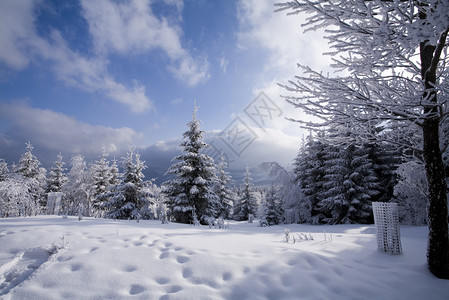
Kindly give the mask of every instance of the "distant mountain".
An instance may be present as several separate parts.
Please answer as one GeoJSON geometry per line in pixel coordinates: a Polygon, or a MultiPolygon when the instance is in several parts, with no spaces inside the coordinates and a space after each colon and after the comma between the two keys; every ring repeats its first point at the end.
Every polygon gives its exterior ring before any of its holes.
{"type": "Polygon", "coordinates": [[[282,167],[279,163],[275,162],[262,162],[257,168],[255,172],[255,176],[257,176],[262,179],[263,177],[268,183],[269,184],[274,183],[274,184],[286,182],[289,179],[290,175],[286,169],[282,167]]]}

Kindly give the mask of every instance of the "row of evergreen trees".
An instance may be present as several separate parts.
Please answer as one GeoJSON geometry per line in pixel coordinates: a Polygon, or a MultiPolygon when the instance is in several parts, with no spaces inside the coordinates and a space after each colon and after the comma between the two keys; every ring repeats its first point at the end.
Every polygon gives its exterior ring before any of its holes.
{"type": "MultiPolygon", "coordinates": [[[[401,148],[390,144],[369,143],[363,144],[347,143],[339,145],[335,144],[336,138],[333,134],[334,131],[329,131],[317,136],[309,136],[303,144],[294,163],[295,180],[301,188],[301,198],[294,206],[300,211],[300,221],[316,224],[373,223],[372,207],[371,203],[376,201],[387,202],[391,201],[400,203],[401,218],[404,222],[421,224],[426,221],[422,216],[426,212],[422,208],[422,198],[417,195],[406,195],[405,191],[412,188],[420,180],[425,179],[421,168],[419,174],[410,174],[411,170],[397,172],[400,165],[402,170],[406,165],[419,165],[419,161],[416,157],[406,158],[403,154],[401,148]],[[412,176],[416,177],[411,181],[412,176]]],[[[338,135],[343,136],[346,141],[352,141],[348,128],[338,128],[338,135]]],[[[425,185],[420,188],[421,193],[425,191],[425,185]]]]}
{"type": "Polygon", "coordinates": [[[21,157],[17,165],[11,166],[11,172],[6,163],[0,159],[0,217],[27,216],[45,212],[46,194],[50,192],[60,192],[64,194],[60,214],[102,217],[118,219],[169,219],[176,222],[209,224],[219,218],[226,219],[247,220],[250,215],[258,216],[262,225],[278,224],[284,221],[284,216],[293,216],[288,222],[306,222],[314,224],[373,223],[371,203],[375,201],[395,201],[401,205],[401,217],[406,223],[419,224],[425,223],[426,180],[419,160],[405,161],[400,148],[385,144],[335,144],[336,136],[344,136],[344,140],[352,140],[349,131],[343,128],[313,137],[309,136],[303,144],[295,160],[293,173],[289,173],[276,164],[272,170],[275,178],[273,186],[254,188],[248,167],[242,184],[238,189],[234,186],[223,155],[217,164],[203,151],[209,146],[204,143],[196,106],[181,143],[182,153],[173,159],[173,163],[166,173],[171,179],[158,186],[151,180],[144,181],[143,171],[147,166],[132,146],[119,165],[116,160],[108,161],[108,154],[104,150],[100,159],[88,165],[81,155],[75,155],[70,162],[70,170],[67,174],[62,155],[58,155],[47,176],[46,171],[32,152],[33,146],[28,142],[27,150],[21,157]]]}
{"type": "MultiPolygon", "coordinates": [[[[121,162],[121,174],[117,161],[108,162],[108,153],[104,150],[101,158],[88,165],[80,154],[73,156],[70,162],[70,170],[67,174],[62,155],[58,155],[47,176],[47,171],[40,166],[40,162],[32,152],[33,146],[27,142],[27,150],[21,157],[17,165],[13,165],[10,171],[5,161],[0,159],[0,217],[27,216],[45,213],[47,194],[51,192],[62,192],[64,196],[59,213],[66,215],[93,216],[120,219],[138,219],[169,218],[174,222],[211,224],[216,218],[243,220],[247,220],[250,215],[265,214],[263,196],[265,192],[261,189],[257,190],[252,184],[252,180],[248,167],[245,174],[244,183],[240,188],[234,188],[232,178],[227,170],[228,166],[223,155],[217,165],[203,150],[209,146],[203,141],[203,133],[196,115],[197,110],[195,106],[192,120],[188,125],[188,130],[184,133],[182,143],[183,153],[173,159],[174,163],[167,171],[167,175],[171,175],[171,179],[158,186],[151,180],[145,182],[143,172],[146,167],[145,162],[141,160],[139,153],[132,146],[121,162]]],[[[278,219],[274,220],[268,216],[269,223],[276,224],[282,221],[279,213],[278,219]]]]}

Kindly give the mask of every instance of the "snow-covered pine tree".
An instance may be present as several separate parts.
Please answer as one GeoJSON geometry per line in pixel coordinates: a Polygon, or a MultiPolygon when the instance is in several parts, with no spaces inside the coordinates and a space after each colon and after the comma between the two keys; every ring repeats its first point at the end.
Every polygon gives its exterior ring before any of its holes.
{"type": "Polygon", "coordinates": [[[372,161],[373,165],[372,168],[379,181],[377,187],[379,192],[377,196],[373,196],[371,200],[373,201],[388,202],[394,198],[394,187],[397,182],[397,177],[396,170],[403,160],[401,150],[398,146],[386,143],[371,143],[363,145],[368,151],[368,158],[372,161]]]}
{"type": "Polygon", "coordinates": [[[68,181],[63,185],[61,190],[64,194],[61,209],[64,215],[91,216],[91,207],[93,195],[93,188],[91,175],[83,156],[78,154],[72,157],[70,162],[71,168],[67,175],[68,181]]]}
{"type": "Polygon", "coordinates": [[[53,167],[51,167],[50,172],[47,179],[47,184],[46,193],[53,192],[60,192],[63,185],[67,182],[68,178],[65,174],[66,169],[64,166],[65,162],[63,161],[63,157],[61,153],[59,153],[53,167]]]}
{"type": "Polygon", "coordinates": [[[116,185],[120,183],[122,176],[123,175],[119,173],[119,169],[117,164],[117,160],[114,158],[110,167],[110,171],[109,169],[110,174],[110,178],[109,185],[116,185]]]}
{"type": "Polygon", "coordinates": [[[332,224],[349,223],[367,223],[372,222],[372,216],[371,199],[378,194],[378,179],[373,169],[371,160],[368,157],[368,153],[367,149],[361,146],[357,146],[353,144],[347,147],[328,147],[328,152],[325,156],[325,172],[323,186],[324,190],[323,197],[319,204],[324,215],[328,216],[326,223],[332,224]]]}
{"type": "Polygon", "coordinates": [[[0,182],[3,181],[5,181],[8,175],[9,171],[9,169],[7,163],[3,160],[5,159],[0,159],[0,182]]]}
{"type": "Polygon", "coordinates": [[[284,212],[282,206],[281,200],[278,196],[278,191],[276,187],[272,184],[268,189],[266,193],[265,198],[263,202],[263,214],[260,219],[264,219],[268,225],[276,225],[282,223],[284,220],[284,212]]]}
{"type": "Polygon", "coordinates": [[[154,195],[147,189],[143,180],[144,176],[142,172],[146,167],[145,162],[140,160],[140,154],[135,152],[135,146],[130,146],[127,154],[123,159],[122,163],[123,171],[123,178],[121,182],[115,185],[111,185],[108,191],[98,196],[97,199],[105,202],[100,206],[106,210],[106,217],[117,219],[135,219],[139,220],[143,217],[142,212],[148,210],[149,205],[153,203],[153,199],[154,195]]]}
{"type": "Polygon", "coordinates": [[[319,209],[318,204],[323,197],[322,197],[324,190],[322,186],[323,184],[324,170],[324,157],[326,146],[319,140],[314,140],[313,136],[309,135],[306,139],[297,156],[294,162],[294,173],[296,176],[296,181],[301,187],[303,198],[298,198],[302,201],[299,204],[300,214],[299,219],[314,224],[319,224],[324,217],[319,209]]]}
{"type": "Polygon", "coordinates": [[[188,129],[183,135],[183,140],[180,145],[183,149],[183,153],[173,159],[176,163],[172,164],[169,168],[166,174],[174,175],[174,178],[164,183],[166,192],[169,199],[168,205],[171,217],[174,221],[182,223],[194,223],[199,220],[202,224],[208,224],[218,213],[214,210],[217,206],[218,198],[213,189],[216,179],[215,175],[216,170],[213,158],[202,152],[203,148],[210,147],[203,140],[203,132],[200,128],[200,122],[197,118],[197,113],[198,107],[195,105],[192,115],[192,120],[187,124],[188,129]]]}
{"type": "Polygon", "coordinates": [[[47,170],[39,167],[41,164],[37,157],[32,153],[33,147],[30,142],[26,143],[27,150],[20,158],[18,163],[14,168],[13,172],[21,176],[25,179],[29,194],[32,196],[25,199],[32,200],[24,204],[25,211],[24,212],[25,215],[29,216],[38,214],[40,211],[41,202],[44,198],[44,182],[45,174],[42,174],[47,170]]]}
{"type": "Polygon", "coordinates": [[[228,165],[222,152],[220,157],[220,161],[217,165],[217,181],[215,187],[215,193],[219,199],[218,204],[220,205],[216,208],[217,213],[216,217],[219,217],[225,219],[231,219],[232,217],[233,202],[235,198],[235,196],[232,190],[229,185],[231,181],[231,177],[227,171],[228,165]]]}
{"type": "Polygon", "coordinates": [[[250,214],[256,217],[258,206],[257,200],[253,193],[253,188],[251,175],[248,165],[245,172],[244,182],[241,188],[240,195],[234,206],[234,220],[241,221],[248,220],[250,214]]]}
{"type": "Polygon", "coordinates": [[[107,159],[108,154],[105,148],[103,147],[102,155],[100,159],[94,162],[91,166],[91,170],[93,185],[93,196],[94,198],[92,208],[93,206],[93,214],[98,217],[104,217],[104,211],[101,207],[103,202],[98,197],[98,195],[105,193],[111,184],[112,175],[111,168],[107,159]]]}
{"type": "Polygon", "coordinates": [[[37,158],[32,152],[34,148],[29,141],[28,143],[27,141],[26,146],[27,151],[20,157],[19,161],[14,170],[14,172],[19,174],[26,178],[32,178],[36,179],[38,177],[39,173],[39,167],[41,164],[39,160],[37,158]]]}

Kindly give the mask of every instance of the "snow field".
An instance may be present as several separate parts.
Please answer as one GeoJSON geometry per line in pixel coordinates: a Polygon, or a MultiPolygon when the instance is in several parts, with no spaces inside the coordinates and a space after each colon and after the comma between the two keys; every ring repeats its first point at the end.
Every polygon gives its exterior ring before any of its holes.
{"type": "Polygon", "coordinates": [[[446,299],[449,294],[449,281],[436,279],[426,269],[425,256],[427,227],[401,227],[403,254],[398,256],[385,255],[377,251],[374,226],[350,225],[325,226],[285,225],[261,228],[254,224],[232,222],[229,229],[211,229],[207,226],[199,227],[173,223],[165,224],[155,221],[119,221],[87,218],[81,221],[71,217],[65,219],[54,216],[40,216],[29,218],[0,219],[0,299],[224,299],[446,299]],[[287,243],[283,241],[284,228],[289,228],[292,234],[311,232],[314,240],[287,243]],[[48,251],[54,244],[62,246],[62,235],[66,246],[51,256],[48,251]]]}

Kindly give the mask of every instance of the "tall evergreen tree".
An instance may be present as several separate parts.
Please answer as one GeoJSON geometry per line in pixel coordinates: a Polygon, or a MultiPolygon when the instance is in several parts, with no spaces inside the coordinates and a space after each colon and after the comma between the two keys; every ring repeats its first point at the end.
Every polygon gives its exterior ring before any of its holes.
{"type": "Polygon", "coordinates": [[[122,182],[115,185],[111,185],[108,191],[98,196],[98,200],[104,203],[100,206],[105,209],[107,217],[117,219],[139,219],[143,217],[142,211],[147,210],[148,206],[153,202],[154,195],[148,191],[143,180],[144,176],[142,172],[146,167],[145,162],[140,160],[140,154],[135,152],[135,148],[130,146],[127,154],[123,159],[122,165],[124,170],[122,182]]]}
{"type": "Polygon", "coordinates": [[[261,219],[264,219],[268,225],[276,225],[282,223],[284,219],[284,212],[281,204],[281,200],[278,196],[278,192],[275,186],[271,185],[268,189],[266,193],[263,206],[263,216],[261,216],[261,219]]]}
{"type": "Polygon", "coordinates": [[[395,145],[383,143],[370,143],[363,146],[368,149],[368,158],[373,162],[372,168],[379,181],[377,186],[378,190],[378,194],[372,197],[371,201],[390,202],[394,197],[394,188],[398,180],[396,170],[403,160],[402,156],[401,149],[395,145]]]}
{"type": "Polygon", "coordinates": [[[44,197],[44,190],[43,181],[45,169],[39,167],[41,164],[37,157],[32,153],[33,147],[30,142],[26,142],[27,150],[20,158],[18,164],[15,166],[13,172],[21,176],[27,181],[28,191],[31,196],[26,199],[32,199],[32,201],[25,203],[25,215],[29,216],[38,214],[40,210],[41,201],[44,197]]]}
{"type": "Polygon", "coordinates": [[[112,175],[111,168],[107,159],[108,154],[105,148],[103,148],[102,156],[101,159],[94,162],[91,167],[91,171],[93,183],[93,196],[94,198],[93,202],[93,206],[94,214],[99,217],[104,217],[104,210],[101,208],[103,201],[100,201],[99,195],[105,193],[111,184],[112,175]]]}
{"type": "Polygon", "coordinates": [[[244,180],[243,186],[242,186],[239,199],[236,203],[234,207],[234,219],[239,221],[248,220],[250,214],[255,217],[258,209],[258,205],[257,200],[253,194],[253,190],[251,174],[248,167],[246,167],[245,175],[244,180]]]}
{"type": "Polygon", "coordinates": [[[165,183],[166,188],[166,192],[169,198],[168,207],[170,209],[171,217],[174,221],[184,223],[192,223],[199,221],[204,224],[209,223],[211,218],[217,215],[217,211],[213,210],[217,207],[218,198],[213,190],[214,185],[216,180],[215,175],[215,165],[213,159],[209,156],[201,152],[204,148],[209,147],[203,140],[203,132],[200,128],[200,122],[197,118],[197,113],[198,107],[195,105],[191,121],[187,124],[188,129],[183,135],[183,142],[179,145],[183,147],[183,153],[172,160],[177,162],[171,165],[166,174],[174,175],[174,178],[165,183]]]}
{"type": "Polygon", "coordinates": [[[7,163],[3,160],[5,159],[0,159],[0,182],[3,181],[5,181],[8,175],[9,171],[9,169],[7,163]]]}
{"type": "Polygon", "coordinates": [[[313,224],[319,224],[324,217],[318,206],[318,204],[323,197],[322,195],[324,191],[323,186],[322,188],[324,177],[324,157],[326,145],[319,141],[315,141],[311,135],[306,138],[306,141],[296,157],[294,164],[294,171],[297,183],[301,186],[303,196],[299,204],[302,215],[299,216],[300,220],[309,221],[313,224]]]}
{"type": "Polygon", "coordinates": [[[41,164],[37,158],[32,152],[34,148],[29,141],[28,143],[27,141],[26,146],[27,151],[20,157],[19,161],[14,170],[14,172],[19,174],[26,178],[32,178],[37,179],[39,175],[39,167],[41,164]]]}
{"type": "Polygon", "coordinates": [[[372,163],[369,159],[367,149],[353,144],[347,147],[336,147],[330,151],[325,155],[325,171],[323,187],[324,188],[323,199],[318,203],[324,213],[329,217],[327,223],[335,224],[342,223],[367,223],[372,221],[371,202],[372,197],[378,195],[378,179],[373,170],[372,163]]]}
{"type": "Polygon", "coordinates": [[[46,191],[47,193],[52,192],[60,192],[63,185],[67,182],[68,178],[65,174],[66,168],[64,168],[65,161],[64,163],[63,158],[63,157],[61,153],[57,155],[57,159],[54,163],[54,167],[51,167],[50,172],[47,179],[47,186],[46,191]]]}
{"type": "Polygon", "coordinates": [[[115,185],[119,184],[121,180],[122,174],[119,173],[119,169],[117,164],[117,160],[115,158],[112,162],[112,166],[111,164],[109,171],[110,172],[109,185],[115,185]]]}
{"type": "Polygon", "coordinates": [[[220,217],[226,219],[231,219],[232,217],[233,199],[234,201],[235,196],[229,186],[231,181],[231,177],[227,171],[228,165],[224,157],[223,153],[221,153],[220,161],[217,166],[217,181],[215,187],[215,194],[219,197],[217,212],[217,216],[215,217],[220,217]]]}

